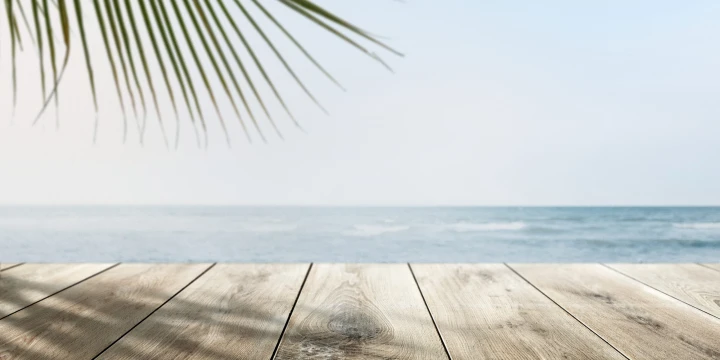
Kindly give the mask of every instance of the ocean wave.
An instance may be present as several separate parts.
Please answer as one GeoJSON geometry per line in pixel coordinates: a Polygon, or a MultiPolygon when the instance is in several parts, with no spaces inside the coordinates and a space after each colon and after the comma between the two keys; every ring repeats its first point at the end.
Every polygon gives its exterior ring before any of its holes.
{"type": "Polygon", "coordinates": [[[695,223],[674,223],[673,226],[674,228],[683,229],[706,230],[720,230],[720,222],[699,222],[695,223]]]}
{"type": "Polygon", "coordinates": [[[526,229],[527,225],[523,222],[518,222],[504,222],[482,223],[460,223],[454,224],[447,226],[452,230],[458,232],[471,232],[494,231],[514,231],[526,229]]]}
{"type": "Polygon", "coordinates": [[[405,231],[411,228],[408,226],[399,226],[369,225],[354,225],[352,231],[347,232],[348,235],[355,236],[374,236],[381,235],[387,233],[393,233],[405,231]]]}

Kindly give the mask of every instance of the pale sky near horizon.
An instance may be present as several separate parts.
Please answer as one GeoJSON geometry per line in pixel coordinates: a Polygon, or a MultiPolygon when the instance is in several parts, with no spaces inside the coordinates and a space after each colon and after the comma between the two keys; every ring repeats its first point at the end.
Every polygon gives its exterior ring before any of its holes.
{"type": "Polygon", "coordinates": [[[292,50],[294,64],[332,116],[325,116],[308,101],[286,75],[278,80],[306,133],[295,130],[276,104],[273,108],[286,140],[270,136],[269,144],[247,144],[237,124],[231,124],[233,148],[227,149],[216,121],[211,121],[211,142],[209,150],[196,148],[188,120],[183,118],[180,150],[165,150],[156,125],[150,125],[146,146],[139,147],[136,136],[121,144],[122,118],[115,105],[109,73],[100,74],[105,94],[101,106],[98,144],[92,145],[93,111],[81,60],[68,70],[69,83],[61,89],[60,129],[56,132],[52,111],[35,128],[30,126],[37,99],[35,56],[30,52],[24,56],[18,115],[11,121],[7,41],[0,45],[0,204],[190,204],[285,205],[719,205],[720,193],[720,119],[720,2],[707,0],[689,2],[640,0],[603,2],[467,0],[347,1],[340,3],[327,0],[319,2],[376,34],[408,56],[401,58],[379,51],[395,70],[393,74],[305,21],[285,12],[283,18],[321,62],[349,89],[340,92],[292,50]]]}

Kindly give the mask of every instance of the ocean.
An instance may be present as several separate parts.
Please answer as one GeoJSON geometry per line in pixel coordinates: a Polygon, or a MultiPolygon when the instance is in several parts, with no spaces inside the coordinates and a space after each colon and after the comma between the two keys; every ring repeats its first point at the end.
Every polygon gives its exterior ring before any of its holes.
{"type": "Polygon", "coordinates": [[[83,206],[77,207],[0,207],[0,262],[11,262],[332,262],[720,262],[720,207],[378,207],[177,207],[83,206]]]}

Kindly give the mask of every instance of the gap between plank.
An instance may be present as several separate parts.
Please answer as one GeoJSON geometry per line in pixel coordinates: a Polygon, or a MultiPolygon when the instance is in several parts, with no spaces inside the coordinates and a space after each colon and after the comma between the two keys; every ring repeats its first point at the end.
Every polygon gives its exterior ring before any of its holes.
{"type": "Polygon", "coordinates": [[[709,269],[720,272],[720,270],[712,267],[707,266],[704,264],[700,263],[696,263],[696,264],[709,269]]]}
{"type": "Polygon", "coordinates": [[[270,360],[275,359],[284,335],[289,324],[291,317],[298,302],[300,296],[303,290],[310,273],[313,267],[313,263],[310,264],[307,271],[294,302],[289,313],[286,321],[280,335],[275,347],[271,355],[270,360]]]}
{"type": "Polygon", "coordinates": [[[407,263],[408,267],[419,292],[430,317],[438,335],[440,339],[442,345],[449,360],[452,360],[452,358],[447,347],[444,339],[430,310],[423,293],[412,268],[411,264],[407,263]]]}
{"type": "Polygon", "coordinates": [[[704,310],[699,308],[676,297],[663,291],[652,286],[642,281],[611,267],[611,266],[604,264],[606,263],[601,263],[601,265],[630,279],[659,292],[670,297],[671,298],[691,307],[704,313],[715,318],[720,319],[720,317],[718,317],[713,314],[709,313],[704,310]]]}
{"type": "Polygon", "coordinates": [[[615,350],[622,356],[629,360],[630,358],[614,346],[604,338],[579,319],[541,290],[524,277],[507,263],[502,263],[518,276],[535,289],[560,308],[566,313],[598,337],[615,350]]]}
{"type": "Polygon", "coordinates": [[[183,291],[201,277],[214,267],[218,263],[213,263],[206,269],[193,279],[187,284],[169,298],[141,320],[131,328],[114,341],[99,353],[91,359],[96,359],[123,338],[129,333],[151,316],[165,305],[172,300],[183,291]]]}
{"type": "MultiPolygon", "coordinates": [[[[58,294],[59,293],[77,285],[89,279],[99,275],[113,268],[117,267],[121,263],[117,263],[110,266],[98,272],[76,282],[66,287],[44,297],[38,300],[15,311],[4,316],[0,317],[0,321],[6,318],[40,302],[58,294]]],[[[19,266],[23,264],[19,264],[15,266],[19,266]]]]}
{"type": "Polygon", "coordinates": [[[2,268],[2,264],[0,262],[0,272],[3,271],[9,270],[24,264],[25,263],[18,263],[14,265],[10,266],[6,268],[2,268]]]}

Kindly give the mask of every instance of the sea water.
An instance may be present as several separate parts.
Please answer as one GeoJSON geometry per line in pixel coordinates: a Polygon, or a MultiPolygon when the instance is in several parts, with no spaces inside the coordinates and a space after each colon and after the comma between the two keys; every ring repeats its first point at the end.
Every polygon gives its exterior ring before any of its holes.
{"type": "Polygon", "coordinates": [[[720,262],[720,207],[444,207],[382,208],[360,207],[103,207],[0,207],[0,261],[5,262],[267,262],[612,262],[720,262]]]}

